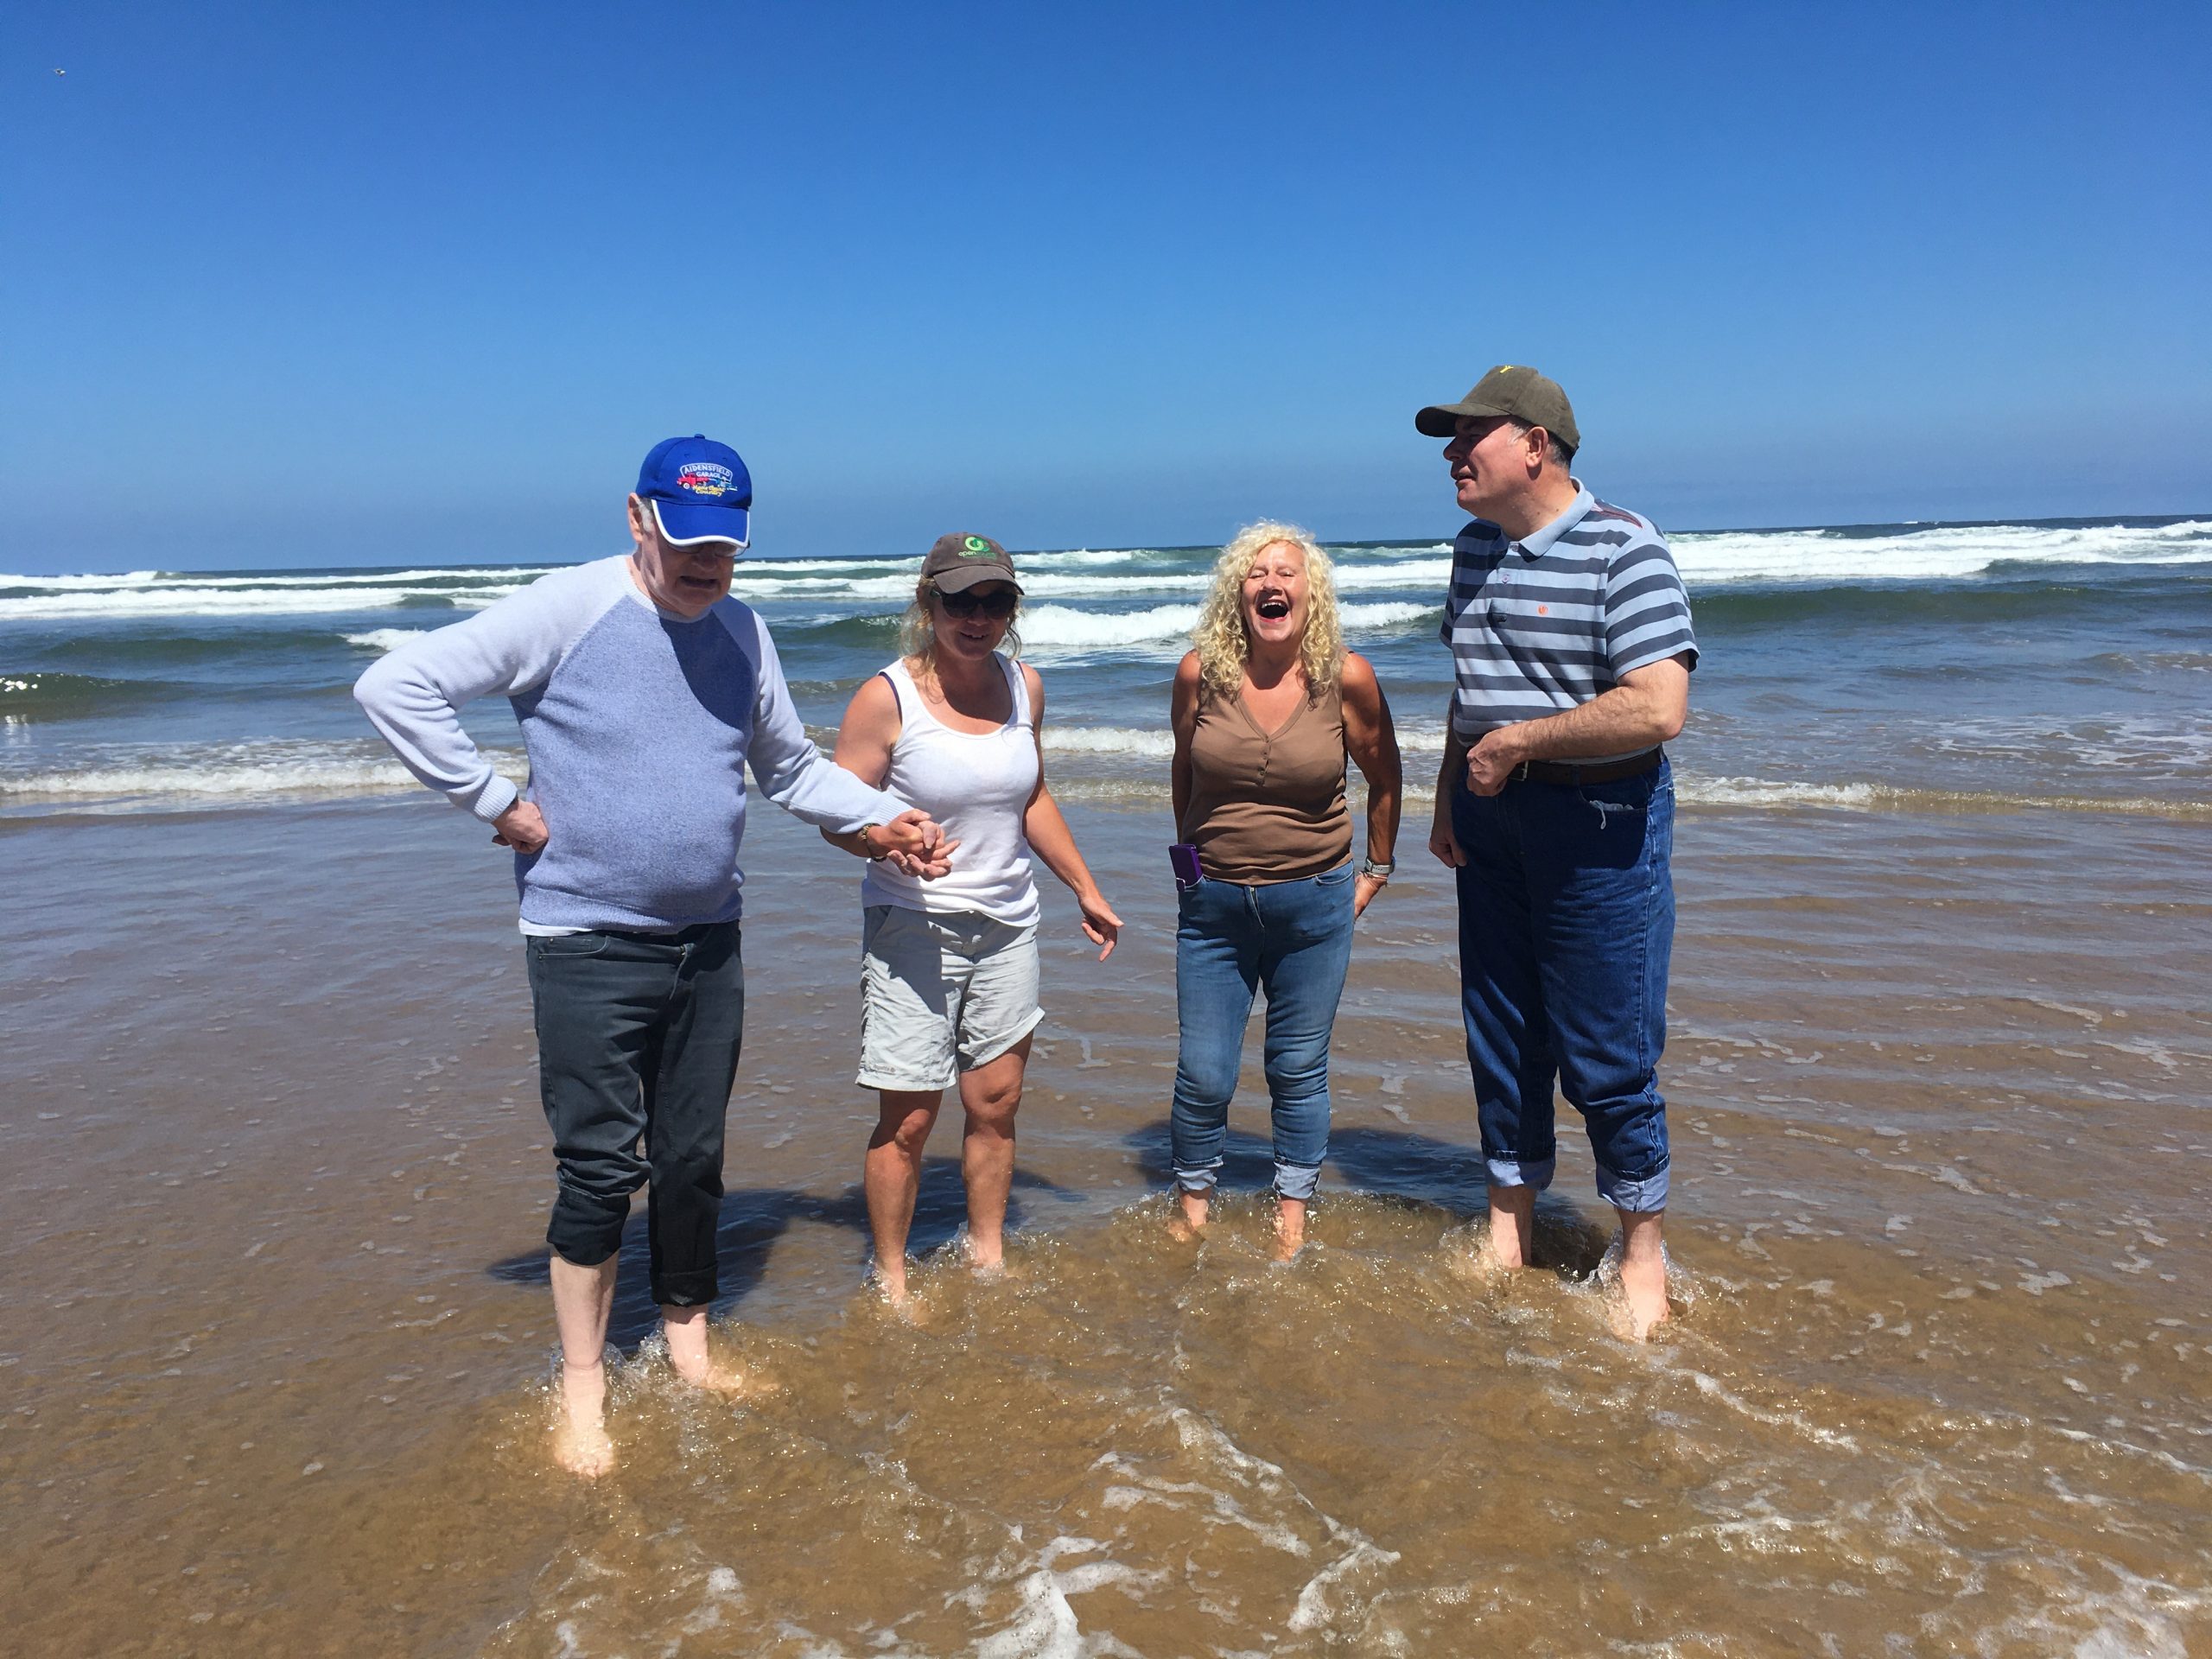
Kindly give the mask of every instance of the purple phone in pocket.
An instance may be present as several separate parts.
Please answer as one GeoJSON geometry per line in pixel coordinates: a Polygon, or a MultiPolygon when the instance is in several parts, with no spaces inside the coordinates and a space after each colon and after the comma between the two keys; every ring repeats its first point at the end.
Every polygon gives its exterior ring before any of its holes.
{"type": "Polygon", "coordinates": [[[1194,844],[1185,842],[1172,844],[1168,849],[1172,870],[1179,888],[1190,888],[1200,884],[1204,879],[1199,863],[1198,849],[1194,844]]]}

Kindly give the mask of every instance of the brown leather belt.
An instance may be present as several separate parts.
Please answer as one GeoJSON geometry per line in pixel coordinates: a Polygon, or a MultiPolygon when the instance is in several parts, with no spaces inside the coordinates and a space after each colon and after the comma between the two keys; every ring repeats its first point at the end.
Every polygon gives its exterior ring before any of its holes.
{"type": "Polygon", "coordinates": [[[1575,785],[1602,784],[1640,776],[1656,769],[1664,759],[1664,748],[1655,748],[1643,753],[1616,760],[1587,765],[1540,760],[1525,760],[1509,775],[1514,781],[1535,781],[1555,785],[1575,785]]]}

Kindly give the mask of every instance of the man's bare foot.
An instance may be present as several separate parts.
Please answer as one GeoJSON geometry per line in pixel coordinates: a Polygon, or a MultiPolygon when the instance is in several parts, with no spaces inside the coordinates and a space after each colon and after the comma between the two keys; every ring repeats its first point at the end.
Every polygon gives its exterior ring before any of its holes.
{"type": "Polygon", "coordinates": [[[594,1478],[611,1471],[615,1462],[614,1448],[604,1426],[606,1382],[603,1363],[595,1362],[586,1367],[565,1362],[561,1369],[559,1416],[553,1439],[553,1455],[559,1466],[582,1478],[594,1478]]]}
{"type": "Polygon", "coordinates": [[[1272,1255],[1278,1263],[1294,1259],[1302,1247],[1306,1235],[1306,1202],[1301,1199],[1278,1198],[1272,1255]]]}
{"type": "Polygon", "coordinates": [[[895,1273],[887,1273],[879,1262],[868,1279],[868,1287],[886,1314],[904,1324],[918,1328],[927,1325],[928,1319],[922,1298],[910,1283],[902,1264],[895,1273]]]}
{"type": "Polygon", "coordinates": [[[1489,1226],[1479,1249],[1488,1258],[1488,1265],[1499,1272],[1515,1272],[1527,1265],[1532,1253],[1535,1192],[1531,1187],[1490,1187],[1489,1192],[1489,1226]]]}
{"type": "Polygon", "coordinates": [[[1004,1273],[1003,1235],[981,1239],[970,1233],[963,1240],[962,1251],[969,1268],[980,1277],[994,1277],[1004,1273]]]}
{"type": "Polygon", "coordinates": [[[1610,1333],[1624,1343],[1641,1344],[1649,1339],[1659,1328],[1669,1322],[1669,1314],[1663,1313],[1656,1319],[1649,1319],[1624,1294],[1616,1294],[1608,1298],[1605,1304],[1605,1322],[1610,1333]]]}
{"type": "Polygon", "coordinates": [[[553,1434],[553,1456],[557,1465],[567,1471],[585,1478],[596,1478],[611,1471],[615,1461],[613,1447],[603,1424],[578,1424],[564,1416],[553,1434]]]}
{"type": "Polygon", "coordinates": [[[683,1381],[700,1389],[731,1395],[752,1395],[772,1391],[775,1385],[765,1376],[715,1356],[709,1346],[707,1311],[702,1306],[663,1308],[663,1333],[672,1369],[683,1381]]]}
{"type": "Polygon", "coordinates": [[[777,1392],[780,1386],[770,1373],[726,1360],[709,1358],[702,1367],[693,1370],[676,1364],[677,1374],[689,1385],[706,1391],[739,1398],[758,1397],[777,1392]]]}
{"type": "Polygon", "coordinates": [[[1662,1212],[1634,1213],[1622,1211],[1623,1239],[1618,1265],[1619,1309],[1617,1327],[1619,1334],[1630,1342],[1642,1342],[1670,1315],[1668,1291],[1668,1265],[1662,1239],[1662,1212]]]}
{"type": "Polygon", "coordinates": [[[1174,1198],[1175,1210],[1168,1224],[1169,1235],[1181,1243],[1192,1243],[1202,1236],[1210,1217],[1211,1199],[1209,1192],[1179,1190],[1174,1198]]]}
{"type": "Polygon", "coordinates": [[[1001,1255],[986,1262],[970,1254],[968,1262],[970,1274],[976,1280],[989,1283],[1027,1278],[1027,1272],[1001,1255]]]}
{"type": "Polygon", "coordinates": [[[1670,1317],[1663,1260],[1655,1264],[1631,1264],[1624,1259],[1620,1268],[1620,1294],[1616,1325],[1617,1333],[1630,1342],[1642,1342],[1670,1317]]]}
{"type": "Polygon", "coordinates": [[[729,1396],[753,1396],[773,1391],[777,1384],[764,1374],[713,1355],[708,1342],[708,1319],[704,1307],[663,1308],[663,1332],[672,1369],[682,1380],[695,1388],[729,1396]]]}

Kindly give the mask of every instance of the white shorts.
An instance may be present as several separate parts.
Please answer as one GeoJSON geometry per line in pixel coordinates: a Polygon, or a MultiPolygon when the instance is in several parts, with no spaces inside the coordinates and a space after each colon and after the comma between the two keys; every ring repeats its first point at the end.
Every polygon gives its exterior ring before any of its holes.
{"type": "Polygon", "coordinates": [[[974,912],[933,913],[897,906],[869,906],[864,909],[862,1052],[856,1084],[862,1088],[910,1091],[942,1090],[958,1077],[997,1058],[1029,1034],[1044,1016],[1038,1001],[1039,974],[1035,925],[1013,926],[974,912]]]}

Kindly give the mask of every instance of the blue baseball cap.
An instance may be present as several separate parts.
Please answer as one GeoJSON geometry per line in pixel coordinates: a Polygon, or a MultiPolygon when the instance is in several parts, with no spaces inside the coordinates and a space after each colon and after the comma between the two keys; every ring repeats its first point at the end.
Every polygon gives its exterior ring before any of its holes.
{"type": "Polygon", "coordinates": [[[746,464],[733,448],[699,435],[664,440],[649,452],[641,467],[635,493],[650,504],[663,537],[673,545],[692,545],[714,541],[729,542],[741,550],[748,546],[752,482],[746,464]]]}

